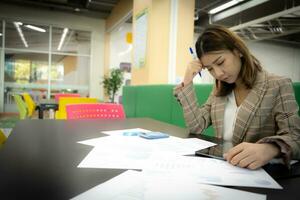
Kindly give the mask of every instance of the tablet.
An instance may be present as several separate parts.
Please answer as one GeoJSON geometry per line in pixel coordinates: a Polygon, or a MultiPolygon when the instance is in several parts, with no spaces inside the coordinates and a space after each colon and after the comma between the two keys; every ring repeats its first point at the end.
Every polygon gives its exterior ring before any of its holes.
{"type": "Polygon", "coordinates": [[[220,153],[211,153],[211,151],[215,152],[213,151],[215,150],[211,150],[218,147],[210,147],[208,148],[196,151],[195,154],[197,156],[206,157],[213,158],[221,160],[225,160],[222,155],[223,155],[220,151],[220,153]]]}
{"type": "Polygon", "coordinates": [[[222,160],[226,160],[223,158],[223,154],[229,150],[229,147],[230,149],[232,145],[229,145],[219,144],[215,146],[214,146],[204,149],[196,151],[195,154],[197,156],[208,157],[217,159],[222,160]]]}

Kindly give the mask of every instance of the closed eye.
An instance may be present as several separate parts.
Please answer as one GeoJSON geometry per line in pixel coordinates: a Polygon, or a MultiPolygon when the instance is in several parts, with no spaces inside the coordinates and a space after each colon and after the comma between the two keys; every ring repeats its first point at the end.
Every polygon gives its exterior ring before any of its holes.
{"type": "Polygon", "coordinates": [[[218,66],[222,65],[224,62],[224,60],[220,61],[222,62],[217,63],[218,66]]]}

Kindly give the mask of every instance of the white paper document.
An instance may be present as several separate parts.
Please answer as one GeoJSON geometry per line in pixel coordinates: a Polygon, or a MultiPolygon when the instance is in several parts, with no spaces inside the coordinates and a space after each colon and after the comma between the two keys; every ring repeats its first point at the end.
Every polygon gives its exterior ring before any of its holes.
{"type": "Polygon", "coordinates": [[[150,132],[151,130],[144,129],[140,128],[136,128],[132,129],[123,129],[119,130],[107,131],[103,131],[101,132],[107,135],[113,136],[120,135],[118,136],[123,136],[124,133],[136,133],[143,132],[147,133],[145,132],[150,132]]]}
{"type": "Polygon", "coordinates": [[[216,145],[216,144],[211,142],[195,138],[181,138],[170,136],[169,138],[155,139],[149,140],[142,138],[138,136],[124,136],[123,133],[127,133],[150,132],[150,130],[143,129],[139,128],[133,129],[128,129],[109,131],[103,131],[102,133],[106,134],[110,136],[121,136],[118,138],[101,137],[77,142],[83,144],[89,145],[97,147],[98,146],[103,146],[104,144],[110,146],[116,143],[123,143],[131,140],[131,139],[148,146],[152,146],[153,149],[162,152],[172,152],[177,155],[183,155],[194,154],[198,150],[204,149],[216,145]]]}
{"type": "Polygon", "coordinates": [[[97,186],[73,198],[73,200],[99,200],[97,199],[106,200],[164,200],[168,199],[177,200],[183,200],[187,199],[190,200],[209,199],[220,200],[218,199],[227,200],[237,199],[250,200],[254,199],[259,200],[265,200],[267,195],[258,194],[215,186],[199,184],[191,181],[189,182],[172,182],[165,180],[148,179],[143,176],[143,173],[129,170],[113,178],[104,183],[97,186]]]}
{"type": "Polygon", "coordinates": [[[197,183],[201,183],[217,185],[232,186],[258,187],[263,188],[267,188],[282,189],[282,187],[268,174],[261,168],[256,170],[252,170],[238,167],[230,164],[228,162],[216,159],[200,157],[184,156],[160,155],[156,155],[148,159],[152,161],[146,164],[143,173],[152,178],[155,177],[163,177],[166,179],[173,179],[174,182],[186,179],[194,179],[197,183]]]}
{"type": "Polygon", "coordinates": [[[84,168],[103,168],[126,169],[142,169],[145,163],[150,157],[153,150],[152,146],[147,144],[147,140],[137,137],[130,137],[110,136],[100,138],[96,145],[93,149],[84,159],[77,167],[84,168]]]}
{"type": "MultiPolygon", "coordinates": [[[[127,132],[141,131],[141,129],[126,129],[106,132],[107,136],[102,137],[80,142],[80,143],[95,146],[92,150],[82,161],[78,166],[81,168],[100,168],[123,169],[142,169],[146,177],[153,178],[165,177],[167,179],[174,179],[174,182],[179,182],[182,180],[192,180],[192,182],[218,185],[273,188],[280,189],[281,187],[277,182],[262,169],[256,170],[252,170],[236,167],[231,165],[225,161],[215,159],[191,156],[184,156],[182,155],[194,154],[195,151],[216,145],[213,143],[194,138],[190,138],[184,139],[171,136],[167,138],[155,139],[145,139],[138,136],[124,136],[123,133],[127,132]]],[[[143,130],[144,132],[149,130],[143,130]]]]}
{"type": "Polygon", "coordinates": [[[129,130],[120,130],[113,133],[112,136],[107,136],[79,142],[79,143],[84,144],[95,146],[93,150],[89,153],[79,165],[78,167],[83,168],[107,168],[130,169],[142,169],[149,158],[154,154],[168,154],[181,155],[194,154],[195,151],[216,145],[213,143],[195,138],[190,138],[184,139],[176,137],[171,136],[167,138],[155,139],[150,140],[142,138],[138,136],[124,136],[119,133],[127,131],[129,130]]]}
{"type": "MultiPolygon", "coordinates": [[[[109,136],[123,136],[124,133],[133,133],[146,132],[150,132],[150,130],[143,129],[139,128],[136,128],[132,129],[125,129],[119,130],[107,131],[103,131],[101,132],[109,136]]],[[[90,140],[79,141],[78,143],[93,146],[97,146],[99,142],[101,146],[101,142],[103,138],[104,137],[97,137],[99,138],[88,139],[90,140]]]]}
{"type": "Polygon", "coordinates": [[[107,168],[130,169],[143,169],[143,167],[149,158],[154,154],[170,154],[179,155],[194,154],[195,151],[204,148],[214,145],[214,143],[204,141],[197,139],[192,138],[188,139],[184,139],[173,137],[165,138],[161,139],[149,140],[136,136],[109,136],[105,137],[97,138],[97,141],[93,141],[96,145],[93,150],[89,153],[79,165],[78,167],[83,168],[107,168]]]}

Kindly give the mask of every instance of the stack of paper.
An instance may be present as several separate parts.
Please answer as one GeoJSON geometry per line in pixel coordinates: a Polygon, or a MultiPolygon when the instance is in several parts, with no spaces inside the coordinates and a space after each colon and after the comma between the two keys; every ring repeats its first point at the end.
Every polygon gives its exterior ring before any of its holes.
{"type": "Polygon", "coordinates": [[[108,168],[131,169],[143,169],[148,160],[152,155],[159,154],[166,154],[183,155],[194,154],[196,150],[207,148],[216,144],[195,138],[190,138],[184,139],[170,136],[169,138],[156,139],[152,140],[145,139],[138,136],[123,136],[122,133],[126,132],[141,131],[146,132],[150,130],[138,129],[129,129],[125,130],[121,130],[108,132],[103,132],[109,135],[109,136],[78,142],[80,143],[94,146],[94,148],[77,167],[86,168],[108,168]]]}
{"type": "Polygon", "coordinates": [[[106,200],[164,200],[168,199],[177,200],[196,200],[203,199],[226,200],[238,199],[249,200],[265,200],[267,195],[258,194],[209,185],[198,184],[193,182],[186,182],[182,181],[178,182],[173,182],[166,180],[161,180],[145,178],[141,172],[138,172],[129,170],[113,178],[108,181],[93,188],[73,198],[73,200],[99,200],[97,199],[106,200]]]}
{"type": "Polygon", "coordinates": [[[150,140],[139,137],[135,132],[148,132],[150,130],[138,129],[133,129],[110,131],[103,132],[109,136],[79,142],[79,143],[94,146],[93,150],[85,157],[78,167],[85,168],[107,168],[130,169],[141,169],[143,172],[128,171],[76,197],[75,199],[172,199],[241,199],[245,200],[250,199],[266,199],[266,195],[262,195],[203,184],[209,184],[227,186],[261,187],[268,188],[281,189],[282,187],[262,169],[252,170],[241,168],[231,165],[225,161],[209,158],[189,156],[183,155],[193,154],[198,150],[213,146],[216,144],[202,140],[193,138],[184,139],[170,136],[166,138],[150,140]]]}

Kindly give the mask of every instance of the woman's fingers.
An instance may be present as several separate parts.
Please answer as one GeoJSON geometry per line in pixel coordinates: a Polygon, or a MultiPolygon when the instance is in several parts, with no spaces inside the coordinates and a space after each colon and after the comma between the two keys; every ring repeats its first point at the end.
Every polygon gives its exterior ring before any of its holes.
{"type": "Polygon", "coordinates": [[[256,169],[264,165],[270,161],[273,158],[278,155],[280,151],[278,147],[276,145],[268,143],[257,144],[255,143],[248,143],[244,142],[229,150],[224,156],[224,157],[227,161],[233,165],[242,167],[246,167],[250,169],[256,169]]]}
{"type": "Polygon", "coordinates": [[[224,157],[227,161],[231,163],[232,158],[238,154],[243,150],[243,144],[245,143],[242,143],[230,149],[224,156],[224,157]]]}
{"type": "Polygon", "coordinates": [[[200,60],[194,60],[190,62],[187,67],[184,78],[184,83],[187,84],[191,82],[192,82],[193,78],[199,73],[197,72],[200,72],[202,68],[202,64],[201,64],[200,60]]]}
{"type": "Polygon", "coordinates": [[[245,157],[239,161],[238,166],[244,168],[248,167],[250,165],[256,161],[255,157],[250,155],[249,155],[245,157]]]}
{"type": "MultiPolygon", "coordinates": [[[[240,165],[242,161],[243,160],[244,160],[243,162],[247,161],[247,159],[250,155],[251,157],[251,155],[247,150],[243,149],[233,157],[232,158],[230,161],[231,164],[234,165],[240,165]]],[[[249,164],[247,163],[243,163],[243,165],[249,164]]]]}
{"type": "Polygon", "coordinates": [[[254,161],[256,162],[253,162],[247,166],[248,169],[252,169],[253,170],[257,169],[263,165],[258,161],[254,161]]]}
{"type": "Polygon", "coordinates": [[[190,63],[192,68],[193,68],[194,71],[195,69],[196,73],[197,73],[201,71],[202,69],[202,65],[200,61],[201,60],[192,60],[194,61],[190,61],[192,62],[190,63]]]}

